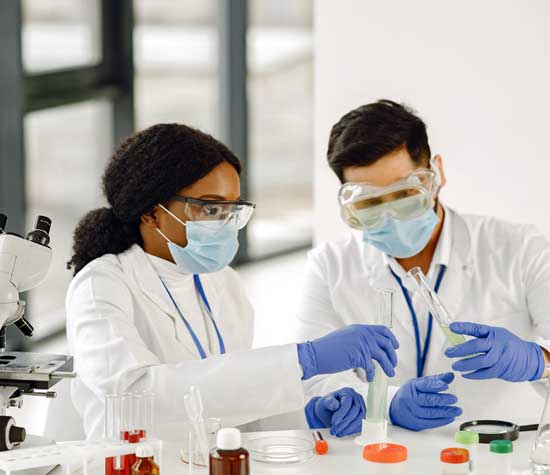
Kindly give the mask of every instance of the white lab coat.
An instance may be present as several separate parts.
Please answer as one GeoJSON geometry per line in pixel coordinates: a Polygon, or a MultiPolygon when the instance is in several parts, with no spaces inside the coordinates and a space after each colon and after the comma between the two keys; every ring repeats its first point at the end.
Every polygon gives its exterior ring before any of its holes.
{"type": "MultiPolygon", "coordinates": [[[[439,291],[439,296],[456,321],[469,321],[504,327],[520,337],[535,341],[548,349],[550,336],[550,247],[547,239],[532,226],[513,224],[487,217],[461,215],[447,208],[442,231],[428,276],[433,287],[441,264],[448,266],[439,291]]],[[[354,232],[341,242],[328,242],[311,251],[308,262],[306,283],[299,312],[299,339],[312,339],[348,324],[374,322],[374,288],[394,288],[394,308],[393,331],[400,343],[396,376],[390,382],[388,405],[399,386],[409,379],[416,377],[416,347],[411,315],[400,287],[390,272],[389,265],[406,283],[404,270],[395,260],[363,242],[361,233],[354,232]]],[[[542,408],[543,400],[534,386],[542,387],[541,383],[511,383],[499,380],[468,381],[457,373],[451,391],[457,395],[464,412],[463,419],[500,419],[523,423],[537,423],[542,408]]],[[[308,397],[323,394],[343,386],[352,386],[365,395],[369,389],[353,372],[327,377],[316,377],[308,382],[308,397]]],[[[450,371],[451,360],[444,356],[445,339],[435,320],[424,376],[450,371]]],[[[408,287],[418,317],[423,348],[427,328],[428,312],[422,298],[408,282],[408,287]]]]}
{"type": "Polygon", "coordinates": [[[82,418],[88,438],[101,437],[103,432],[104,394],[151,390],[157,395],[157,423],[160,429],[172,426],[186,419],[182,398],[192,384],[201,388],[206,417],[220,417],[224,425],[235,426],[278,414],[296,411],[303,414],[304,393],[295,344],[251,350],[253,331],[253,312],[237,274],[230,268],[201,276],[206,295],[225,343],[227,354],[220,356],[218,341],[212,325],[201,310],[192,276],[182,274],[182,284],[189,297],[178,301],[181,311],[193,325],[209,357],[201,360],[196,346],[161,282],[149,258],[138,245],[118,255],[105,255],[88,264],[72,281],[67,296],[67,333],[70,351],[74,356],[78,377],[72,384],[73,401],[82,418]]]}

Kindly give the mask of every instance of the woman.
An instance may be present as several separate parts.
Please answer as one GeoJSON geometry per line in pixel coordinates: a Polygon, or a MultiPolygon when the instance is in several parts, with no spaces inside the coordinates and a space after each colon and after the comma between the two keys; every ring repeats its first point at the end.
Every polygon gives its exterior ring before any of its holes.
{"type": "MultiPolygon", "coordinates": [[[[254,209],[254,204],[240,200],[240,162],[229,149],[208,135],[183,125],[160,124],[140,132],[121,145],[108,165],[103,178],[103,190],[110,206],[92,211],[81,220],[74,234],[74,254],[68,265],[76,272],[67,295],[67,335],[79,377],[72,386],[73,401],[83,420],[88,438],[102,436],[105,394],[149,390],[157,394],[157,422],[163,424],[184,419],[183,396],[193,384],[199,386],[203,396],[206,416],[222,418],[224,425],[239,425],[273,415],[305,409],[301,379],[362,367],[372,376],[374,357],[391,375],[396,362],[395,349],[398,343],[386,328],[359,325],[343,329],[311,342],[251,350],[253,331],[253,312],[237,274],[228,266],[238,249],[237,231],[246,225],[254,209]]],[[[319,407],[319,416],[327,414],[319,407]]]]}

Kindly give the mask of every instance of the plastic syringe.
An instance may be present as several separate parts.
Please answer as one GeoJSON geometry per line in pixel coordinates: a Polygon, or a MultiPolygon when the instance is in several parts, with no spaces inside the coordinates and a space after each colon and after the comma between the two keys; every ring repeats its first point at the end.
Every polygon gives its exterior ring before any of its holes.
{"type": "Polygon", "coordinates": [[[428,283],[425,275],[419,267],[416,267],[407,272],[417,286],[431,313],[438,323],[445,336],[447,341],[450,346],[455,346],[466,342],[466,338],[462,335],[457,334],[452,332],[449,327],[453,321],[449,313],[440,300],[436,293],[428,283]]]}

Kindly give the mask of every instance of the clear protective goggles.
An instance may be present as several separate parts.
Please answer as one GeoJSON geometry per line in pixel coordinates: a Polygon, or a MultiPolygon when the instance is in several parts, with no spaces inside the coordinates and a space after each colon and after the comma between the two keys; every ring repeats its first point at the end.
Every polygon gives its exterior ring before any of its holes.
{"type": "Polygon", "coordinates": [[[185,213],[189,220],[199,223],[209,221],[220,221],[226,223],[233,223],[239,229],[244,228],[248,223],[253,213],[256,206],[254,203],[246,201],[204,200],[195,198],[176,196],[171,199],[181,202],[185,204],[185,213]]]}
{"type": "Polygon", "coordinates": [[[343,219],[350,227],[361,230],[373,229],[382,225],[387,215],[402,220],[408,220],[419,216],[434,206],[434,201],[441,183],[439,168],[433,158],[430,162],[430,169],[422,168],[416,169],[407,177],[389,185],[381,187],[366,183],[346,183],[342,185],[339,192],[338,199],[343,219]]]}

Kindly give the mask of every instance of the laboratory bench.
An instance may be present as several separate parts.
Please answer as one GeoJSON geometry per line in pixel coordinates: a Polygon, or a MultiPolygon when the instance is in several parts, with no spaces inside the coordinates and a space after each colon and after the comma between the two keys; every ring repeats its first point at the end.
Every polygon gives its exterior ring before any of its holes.
{"type": "MultiPolygon", "coordinates": [[[[362,454],[363,448],[354,442],[354,437],[338,439],[332,437],[325,429],[321,433],[329,445],[329,452],[325,455],[315,455],[303,464],[275,465],[251,461],[251,474],[256,475],[329,475],[342,474],[351,475],[368,473],[362,454]]],[[[414,432],[391,426],[389,429],[391,442],[407,446],[409,455],[406,474],[438,475],[442,472],[439,457],[441,449],[455,447],[454,436],[459,424],[457,423],[443,428],[420,432],[414,432]]],[[[519,440],[514,441],[513,466],[513,475],[530,475],[528,457],[537,432],[521,433],[519,440]]],[[[188,475],[188,466],[180,460],[180,446],[177,442],[163,443],[163,448],[161,472],[167,475],[188,475]]],[[[477,452],[477,475],[492,475],[489,448],[487,444],[479,444],[477,452]]],[[[311,435],[304,431],[280,431],[276,432],[259,432],[244,434],[245,448],[248,438],[266,435],[311,435]]],[[[88,471],[89,475],[103,475],[103,465],[97,464],[94,469],[88,471]]],[[[207,474],[208,470],[198,467],[194,471],[195,475],[207,474]]],[[[56,470],[52,474],[63,473],[56,470]]],[[[73,475],[81,471],[71,471],[73,475]]]]}

